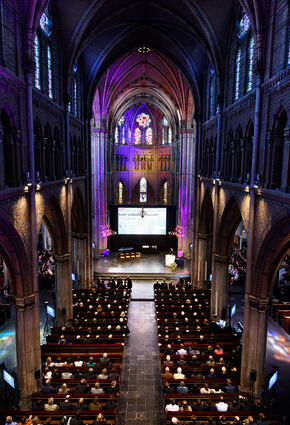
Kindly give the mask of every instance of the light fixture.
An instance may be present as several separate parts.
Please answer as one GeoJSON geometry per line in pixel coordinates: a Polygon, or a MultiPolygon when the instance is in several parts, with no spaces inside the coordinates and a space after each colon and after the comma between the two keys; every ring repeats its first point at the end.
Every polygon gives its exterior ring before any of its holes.
{"type": "Polygon", "coordinates": [[[247,173],[246,179],[244,183],[248,186],[249,186],[250,182],[250,173],[247,173]]]}
{"type": "Polygon", "coordinates": [[[221,179],[221,173],[219,170],[217,176],[216,181],[217,181],[220,186],[222,182],[221,179]]]}
{"type": "Polygon", "coordinates": [[[259,188],[260,184],[260,176],[261,175],[257,174],[256,180],[254,184],[254,188],[257,189],[259,188]]]}
{"type": "Polygon", "coordinates": [[[146,54],[144,53],[149,53],[151,50],[148,46],[144,45],[142,45],[137,49],[139,53],[146,54]]]}
{"type": "Polygon", "coordinates": [[[68,169],[67,171],[66,169],[65,174],[64,180],[65,184],[67,184],[69,180],[70,179],[68,169]]]}
{"type": "Polygon", "coordinates": [[[36,184],[36,190],[40,190],[41,186],[41,181],[39,171],[36,171],[36,180],[35,178],[36,184]]]}
{"type": "Polygon", "coordinates": [[[140,218],[143,218],[147,215],[149,214],[144,210],[144,205],[142,204],[141,212],[140,210],[137,214],[138,215],[142,217],[140,218]]]}
{"type": "Polygon", "coordinates": [[[32,182],[30,177],[30,173],[28,170],[25,175],[25,186],[24,188],[26,192],[27,192],[32,185],[32,182]]]}

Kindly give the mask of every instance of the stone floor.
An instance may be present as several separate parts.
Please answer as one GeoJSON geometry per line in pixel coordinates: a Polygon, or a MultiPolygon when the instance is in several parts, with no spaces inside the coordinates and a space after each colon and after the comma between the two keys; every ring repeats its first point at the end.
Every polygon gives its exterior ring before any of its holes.
{"type": "Polygon", "coordinates": [[[130,331],[127,341],[124,360],[119,404],[118,419],[118,425],[134,425],[138,424],[147,425],[163,425],[164,421],[163,412],[163,402],[159,354],[157,342],[156,323],[154,302],[146,301],[131,301],[129,309],[128,324],[130,331]]]}

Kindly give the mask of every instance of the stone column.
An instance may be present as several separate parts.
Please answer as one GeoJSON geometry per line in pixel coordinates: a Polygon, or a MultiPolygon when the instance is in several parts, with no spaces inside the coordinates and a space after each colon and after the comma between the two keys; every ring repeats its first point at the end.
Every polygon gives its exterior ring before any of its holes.
{"type": "Polygon", "coordinates": [[[5,160],[4,149],[4,145],[3,136],[4,136],[2,127],[0,127],[0,161],[1,159],[0,168],[0,189],[3,189],[5,186],[5,160]]]}
{"type": "Polygon", "coordinates": [[[241,367],[241,378],[240,391],[245,391],[249,392],[251,389],[250,372],[254,369],[257,373],[257,379],[253,387],[253,395],[260,398],[264,383],[264,371],[266,351],[267,335],[268,307],[269,303],[269,299],[259,299],[251,295],[246,294],[245,301],[244,329],[243,336],[242,364],[241,367]]]}
{"type": "Polygon", "coordinates": [[[72,254],[73,267],[72,269],[75,274],[78,281],[82,288],[87,288],[89,285],[90,275],[89,271],[88,256],[87,252],[88,250],[88,239],[86,234],[82,235],[74,235],[72,239],[72,243],[73,249],[72,248],[73,256],[72,254]]]}
{"type": "Polygon", "coordinates": [[[20,400],[20,404],[21,410],[27,410],[31,408],[31,394],[37,390],[38,386],[38,382],[34,379],[35,370],[41,369],[40,333],[40,329],[38,297],[36,293],[22,298],[15,297],[16,315],[16,344],[17,358],[18,380],[18,384],[21,389],[20,400]]]}
{"type": "Polygon", "coordinates": [[[229,257],[226,255],[221,255],[217,253],[214,253],[213,264],[213,279],[212,283],[211,306],[211,315],[216,314],[218,319],[220,320],[223,307],[227,306],[228,300],[228,263],[229,257]]]}
{"type": "Polygon", "coordinates": [[[208,241],[209,235],[207,234],[198,233],[197,235],[198,245],[198,261],[197,282],[197,286],[201,288],[203,288],[205,284],[205,280],[207,279],[207,272],[208,268],[207,257],[208,241]]]}
{"type": "Polygon", "coordinates": [[[63,310],[64,308],[66,311],[65,319],[68,320],[72,318],[72,295],[71,258],[70,253],[65,254],[61,255],[54,254],[55,264],[55,284],[56,306],[56,318],[60,323],[64,323],[63,310]]]}
{"type": "Polygon", "coordinates": [[[284,139],[283,160],[282,166],[281,183],[281,190],[286,192],[288,188],[290,185],[290,180],[289,175],[290,171],[290,127],[289,127],[284,130],[284,139]]]}

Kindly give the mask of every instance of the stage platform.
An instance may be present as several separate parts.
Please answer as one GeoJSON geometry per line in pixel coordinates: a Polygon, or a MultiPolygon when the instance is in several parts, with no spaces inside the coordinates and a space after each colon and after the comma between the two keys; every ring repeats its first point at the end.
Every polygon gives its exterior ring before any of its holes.
{"type": "Polygon", "coordinates": [[[164,278],[167,280],[176,280],[182,277],[188,277],[191,273],[191,265],[190,260],[185,259],[183,268],[178,267],[173,273],[170,267],[165,267],[165,253],[153,254],[154,255],[146,254],[142,254],[140,259],[129,260],[125,261],[119,261],[118,253],[114,253],[107,257],[102,257],[94,260],[94,277],[101,276],[107,278],[119,276],[124,279],[128,275],[130,275],[131,279],[138,280],[160,280],[164,278]]]}

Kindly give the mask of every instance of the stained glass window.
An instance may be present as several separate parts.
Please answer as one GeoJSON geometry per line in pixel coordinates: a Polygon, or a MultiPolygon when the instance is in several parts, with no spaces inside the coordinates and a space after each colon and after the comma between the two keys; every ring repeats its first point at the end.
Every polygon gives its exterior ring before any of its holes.
{"type": "Polygon", "coordinates": [[[166,128],[162,127],[161,132],[161,143],[162,145],[165,144],[165,129],[166,128]]]}
{"type": "Polygon", "coordinates": [[[250,22],[249,17],[245,14],[244,14],[241,19],[237,26],[237,30],[238,36],[239,38],[243,38],[248,31],[250,27],[250,22]]]}
{"type": "Polygon", "coordinates": [[[252,35],[249,40],[248,47],[248,55],[247,59],[248,59],[247,79],[247,92],[251,90],[253,85],[253,71],[254,51],[254,38],[252,35]]]}
{"type": "Polygon", "coordinates": [[[115,132],[115,143],[118,144],[119,142],[119,131],[118,127],[116,127],[115,132]]]}
{"type": "Polygon", "coordinates": [[[212,117],[214,114],[214,79],[212,78],[210,79],[209,94],[209,117],[212,117]]]}
{"type": "Polygon", "coordinates": [[[48,8],[46,8],[40,19],[40,26],[42,30],[46,36],[50,36],[52,27],[52,22],[51,17],[49,13],[48,8]]]}
{"type": "Polygon", "coordinates": [[[150,116],[144,113],[143,113],[139,115],[138,116],[136,120],[140,127],[144,127],[142,128],[148,127],[151,121],[150,117],[148,117],[150,116]]]}
{"type": "Polygon", "coordinates": [[[163,186],[163,203],[166,204],[168,203],[168,185],[167,181],[166,181],[163,186]]]}
{"type": "Polygon", "coordinates": [[[118,125],[123,126],[125,122],[124,116],[121,116],[120,120],[119,121],[118,125]]]}
{"type": "Polygon", "coordinates": [[[122,129],[122,144],[126,144],[125,131],[125,126],[123,126],[122,129]]]}
{"type": "Polygon", "coordinates": [[[141,132],[139,128],[137,127],[135,130],[134,136],[134,140],[135,144],[140,144],[141,142],[141,132]]]}
{"type": "Polygon", "coordinates": [[[146,202],[147,202],[147,181],[144,177],[140,179],[139,194],[139,198],[141,203],[146,202]]]}
{"type": "Polygon", "coordinates": [[[41,90],[41,81],[40,62],[40,45],[38,36],[36,34],[34,41],[34,51],[35,69],[35,87],[40,90],[41,90]]]}
{"type": "Polygon", "coordinates": [[[168,126],[168,121],[166,117],[164,116],[163,115],[162,122],[163,126],[167,126],[166,127],[168,126]]]}
{"type": "Polygon", "coordinates": [[[288,44],[288,65],[290,65],[290,41],[288,44]]]}
{"type": "Polygon", "coordinates": [[[172,142],[172,132],[171,127],[169,127],[168,132],[168,143],[171,144],[172,142]]]}
{"type": "Polygon", "coordinates": [[[78,114],[78,87],[77,80],[75,77],[74,82],[74,114],[77,118],[78,114]]]}
{"type": "Polygon", "coordinates": [[[152,129],[149,127],[146,131],[146,144],[148,145],[152,145],[152,129]]]}
{"type": "Polygon", "coordinates": [[[71,112],[71,102],[68,102],[67,108],[68,112],[71,112]]]}
{"type": "Polygon", "coordinates": [[[235,61],[235,76],[234,95],[234,100],[237,100],[239,97],[239,90],[240,76],[240,72],[241,54],[241,50],[240,47],[237,51],[235,61]]]}
{"type": "Polygon", "coordinates": [[[52,100],[53,98],[53,82],[52,65],[52,58],[51,49],[49,45],[47,48],[47,53],[48,71],[48,88],[49,96],[52,100]]]}
{"type": "Polygon", "coordinates": [[[122,204],[123,202],[123,183],[121,182],[120,181],[118,187],[119,203],[122,204]]]}

